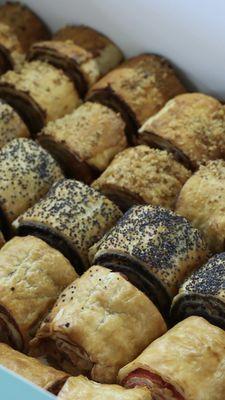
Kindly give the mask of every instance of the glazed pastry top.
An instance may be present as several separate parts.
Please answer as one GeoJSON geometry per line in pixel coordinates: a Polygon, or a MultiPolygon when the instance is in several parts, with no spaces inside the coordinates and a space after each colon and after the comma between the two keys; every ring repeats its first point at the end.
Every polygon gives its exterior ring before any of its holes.
{"type": "Polygon", "coordinates": [[[147,388],[143,388],[125,389],[118,385],[112,385],[100,384],[89,380],[83,376],[69,378],[59,394],[59,400],[70,400],[73,398],[77,400],[91,399],[92,400],[101,400],[105,399],[110,400],[151,400],[152,398],[150,392],[147,388]]]}
{"type": "Polygon", "coordinates": [[[204,234],[206,240],[210,248],[214,252],[218,252],[223,251],[224,247],[225,233],[224,199],[225,189],[225,160],[215,160],[207,163],[206,166],[201,166],[197,172],[189,178],[183,187],[178,198],[176,208],[176,212],[185,217],[204,234]]]}
{"type": "MultiPolygon", "coordinates": [[[[89,357],[89,361],[92,365],[91,375],[94,380],[110,383],[114,382],[119,368],[135,357],[153,340],[166,331],[166,325],[160,313],[150,300],[119,273],[115,273],[106,268],[98,266],[92,266],[89,270],[73,283],[62,293],[47,319],[40,328],[33,342],[33,348],[43,345],[45,341],[51,338],[56,341],[60,339],[69,346],[69,353],[72,357],[74,346],[79,346],[80,352],[84,352],[89,357]]],[[[80,364],[75,361],[75,367],[80,364]]]]}
{"type": "Polygon", "coordinates": [[[176,325],[161,337],[156,340],[146,348],[138,358],[120,370],[119,377],[120,382],[131,372],[139,368],[152,372],[158,375],[167,382],[172,384],[178,392],[182,394],[185,399],[192,400],[223,400],[224,396],[225,386],[224,373],[225,375],[225,332],[221,329],[209,323],[201,317],[192,316],[176,325]]]}

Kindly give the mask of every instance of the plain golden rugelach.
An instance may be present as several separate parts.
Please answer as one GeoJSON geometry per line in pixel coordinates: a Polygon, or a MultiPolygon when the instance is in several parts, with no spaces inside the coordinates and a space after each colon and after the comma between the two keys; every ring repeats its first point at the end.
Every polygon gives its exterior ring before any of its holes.
{"type": "Polygon", "coordinates": [[[29,342],[35,334],[40,324],[55,302],[62,291],[73,281],[78,277],[74,269],[67,259],[58,251],[51,247],[40,239],[32,236],[27,236],[23,238],[19,237],[15,237],[6,243],[0,250],[0,340],[21,351],[28,351],[29,342]]]}
{"type": "Polygon", "coordinates": [[[41,326],[31,344],[31,353],[38,356],[46,356],[55,361],[56,365],[75,376],[80,373],[90,376],[93,380],[103,383],[115,383],[119,369],[138,355],[149,344],[167,330],[166,325],[160,313],[151,301],[122,275],[100,266],[93,266],[62,293],[54,307],[41,326]]]}
{"type": "Polygon", "coordinates": [[[176,212],[186,218],[197,228],[202,232],[212,253],[221,252],[225,249],[225,217],[224,210],[225,188],[225,160],[216,160],[208,162],[205,166],[201,166],[199,170],[187,180],[179,195],[176,207],[176,212]]]}
{"type": "Polygon", "coordinates": [[[177,400],[224,400],[225,382],[225,332],[221,329],[209,323],[201,317],[192,316],[186,319],[174,327],[147,347],[140,356],[119,371],[118,381],[126,387],[148,387],[154,399],[177,400]]]}
{"type": "Polygon", "coordinates": [[[67,378],[68,379],[60,392],[58,396],[59,400],[69,400],[73,399],[80,400],[88,399],[95,400],[100,400],[104,399],[111,400],[151,400],[152,398],[150,392],[147,388],[142,388],[126,389],[121,386],[115,384],[111,385],[107,384],[102,384],[92,381],[81,375],[80,376],[67,378]]]}

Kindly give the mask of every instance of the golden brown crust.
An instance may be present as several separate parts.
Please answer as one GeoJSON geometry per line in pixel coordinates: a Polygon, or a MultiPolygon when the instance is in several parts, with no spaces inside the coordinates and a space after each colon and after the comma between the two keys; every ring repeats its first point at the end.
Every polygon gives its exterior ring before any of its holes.
{"type": "Polygon", "coordinates": [[[49,366],[43,364],[39,361],[31,357],[29,357],[19,352],[14,350],[7,345],[0,342],[0,365],[1,365],[20,375],[26,379],[39,386],[57,395],[57,394],[69,376],[69,375],[62,371],[57,370],[49,366]]]}
{"type": "Polygon", "coordinates": [[[199,170],[186,182],[179,195],[176,207],[176,212],[186,217],[196,227],[202,231],[209,246],[213,252],[219,252],[224,250],[225,236],[224,198],[225,190],[225,161],[221,160],[207,162],[206,166],[201,166],[199,170]]]}
{"type": "MultiPolygon", "coordinates": [[[[225,336],[225,331],[210,324],[202,318],[198,317],[190,317],[177,325],[171,329],[164,335],[148,346],[138,358],[120,370],[119,375],[119,382],[123,382],[130,373],[140,368],[153,373],[160,377],[166,382],[172,384],[185,400],[220,400],[224,400],[225,383],[224,379],[225,369],[225,352],[224,348],[225,336]]],[[[151,393],[156,394],[156,386],[151,393]]]]}
{"type": "Polygon", "coordinates": [[[12,69],[20,69],[25,59],[25,56],[21,47],[21,45],[17,38],[10,27],[0,22],[0,53],[2,62],[1,63],[0,72],[1,74],[6,72],[7,70],[12,69]]]}
{"type": "Polygon", "coordinates": [[[38,61],[34,61],[29,63],[25,63],[19,72],[9,71],[0,78],[0,96],[13,106],[23,118],[29,127],[32,133],[37,133],[47,122],[61,117],[71,112],[80,104],[80,100],[78,94],[72,81],[65,75],[63,71],[52,66],[44,62],[38,61]]]}
{"type": "Polygon", "coordinates": [[[1,231],[0,232],[0,248],[5,244],[5,240],[3,235],[1,231]]]}
{"type": "Polygon", "coordinates": [[[50,32],[46,26],[37,15],[26,6],[21,4],[18,2],[7,2],[0,7],[0,23],[3,23],[7,25],[11,28],[18,40],[24,52],[27,52],[32,44],[40,40],[47,40],[50,36],[50,32]]]}
{"type": "Polygon", "coordinates": [[[38,143],[26,138],[19,138],[13,140],[4,146],[0,152],[0,168],[1,172],[0,181],[0,207],[4,214],[6,220],[10,223],[28,208],[30,207],[43,196],[44,196],[55,181],[63,177],[62,171],[56,162],[38,143]]]}
{"type": "Polygon", "coordinates": [[[20,117],[15,111],[12,107],[5,103],[1,102],[0,103],[0,148],[2,148],[5,144],[9,142],[15,138],[24,137],[29,137],[30,135],[28,129],[21,118],[20,117]]]}
{"type": "MultiPolygon", "coordinates": [[[[49,342],[53,342],[59,352],[67,354],[68,364],[71,364],[72,371],[80,373],[90,373],[92,378],[98,382],[107,383],[115,382],[119,368],[137,355],[151,342],[166,331],[166,325],[160,313],[150,300],[119,273],[114,273],[108,269],[93,265],[85,274],[64,291],[45,322],[42,325],[33,341],[33,347],[37,352],[51,354],[49,342]],[[86,355],[86,364],[82,354],[86,355]]],[[[59,362],[62,367],[67,369],[63,361],[63,356],[59,356],[59,362]]]]}
{"type": "Polygon", "coordinates": [[[31,48],[28,54],[28,60],[40,60],[48,62],[54,66],[62,69],[73,81],[81,97],[84,97],[89,87],[91,87],[100,77],[100,72],[97,64],[91,53],[73,43],[72,41],[47,41],[45,42],[39,42],[34,44],[31,48]]]}
{"type": "Polygon", "coordinates": [[[126,389],[118,385],[112,385],[100,384],[90,380],[85,377],[80,375],[76,377],[72,377],[68,379],[60,392],[58,396],[59,400],[72,400],[70,399],[82,400],[86,399],[97,400],[105,399],[110,400],[151,400],[152,398],[150,392],[147,388],[142,388],[126,389]]]}
{"type": "Polygon", "coordinates": [[[190,176],[190,172],[180,164],[173,159],[167,152],[149,148],[149,146],[141,145],[136,147],[124,150],[115,157],[112,162],[99,178],[93,182],[92,186],[100,191],[113,200],[124,209],[128,209],[132,205],[139,203],[149,203],[153,205],[160,205],[169,208],[174,208],[177,197],[184,183],[190,176]],[[126,201],[126,195],[130,197],[130,202],[126,201]]]}
{"type": "Polygon", "coordinates": [[[134,124],[136,128],[145,122],[146,119],[161,109],[168,100],[176,95],[185,91],[185,89],[179,81],[174,72],[165,59],[159,56],[147,54],[143,54],[126,61],[120,66],[109,73],[95,84],[91,89],[88,96],[91,99],[110,104],[112,96],[116,98],[118,102],[125,104],[127,108],[124,113],[129,112],[134,124]]]}
{"type": "Polygon", "coordinates": [[[139,287],[141,280],[147,280],[149,297],[159,306],[162,312],[166,313],[170,304],[171,299],[177,292],[180,285],[186,276],[204,262],[208,254],[205,243],[199,231],[195,229],[189,224],[187,220],[164,208],[147,205],[143,206],[136,206],[130,209],[119,221],[100,241],[90,248],[89,252],[90,262],[110,267],[119,270],[128,276],[135,285],[139,287]],[[133,274],[137,275],[133,280],[133,274]]]}
{"type": "Polygon", "coordinates": [[[86,178],[85,170],[81,170],[84,163],[96,171],[101,171],[105,169],[115,155],[126,147],[126,137],[124,131],[124,123],[120,116],[110,109],[102,105],[95,103],[86,102],[72,113],[47,125],[38,136],[38,138],[42,145],[48,149],[68,172],[77,179],[83,180],[89,182],[94,174],[89,173],[92,176],[86,178]]]}
{"type": "Polygon", "coordinates": [[[74,44],[91,53],[93,58],[97,64],[100,75],[101,76],[105,74],[118,65],[123,59],[123,55],[121,51],[115,43],[101,33],[90,27],[80,25],[76,26],[66,26],[62,28],[54,35],[53,39],[59,41],[64,41],[71,40],[74,44]]]}
{"type": "MultiPolygon", "coordinates": [[[[10,344],[20,350],[26,350],[29,342],[34,335],[43,318],[45,317],[61,292],[68,285],[77,278],[77,274],[72,266],[69,262],[61,253],[54,249],[38,238],[30,236],[23,237],[15,237],[5,244],[0,251],[0,306],[1,310],[0,317],[4,314],[4,310],[6,310],[22,338],[23,344],[22,348],[13,340],[10,344]]],[[[4,322],[7,322],[7,315],[5,315],[4,322]]]]}
{"type": "Polygon", "coordinates": [[[185,155],[189,160],[194,169],[208,160],[222,158],[225,154],[225,138],[224,134],[225,128],[225,109],[219,101],[211,97],[201,93],[186,93],[178,96],[168,102],[161,111],[146,121],[139,131],[139,141],[147,143],[151,145],[157,144],[158,140],[161,140],[163,148],[170,150],[169,146],[173,147],[176,153],[176,149],[185,155]]]}
{"type": "MultiPolygon", "coordinates": [[[[65,256],[65,244],[69,247],[70,252],[67,256],[76,269],[82,270],[89,265],[88,260],[88,251],[89,247],[101,238],[105,232],[113,226],[122,214],[116,205],[115,205],[103,195],[86,185],[80,182],[74,180],[64,179],[54,184],[46,197],[25,213],[15,222],[14,226],[20,230],[18,231],[26,234],[29,227],[34,234],[38,234],[37,230],[39,227],[44,239],[48,241],[48,234],[52,234],[59,238],[63,241],[63,248],[59,248],[65,256]]],[[[54,236],[52,245],[58,247],[60,245],[54,236]]]]}

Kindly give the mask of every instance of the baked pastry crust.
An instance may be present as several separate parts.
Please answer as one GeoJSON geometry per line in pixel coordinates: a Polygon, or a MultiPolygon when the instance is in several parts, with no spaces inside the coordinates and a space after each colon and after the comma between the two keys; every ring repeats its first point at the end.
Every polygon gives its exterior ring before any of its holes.
{"type": "Polygon", "coordinates": [[[1,98],[10,104],[22,117],[33,134],[39,132],[47,122],[61,117],[73,111],[80,103],[79,96],[73,83],[63,71],[47,63],[40,61],[35,61],[28,63],[24,63],[23,68],[18,71],[9,71],[0,78],[0,94],[1,98]]]}
{"type": "Polygon", "coordinates": [[[177,213],[182,215],[186,218],[203,233],[208,244],[212,252],[219,252],[224,250],[225,236],[224,198],[225,192],[225,161],[221,160],[207,162],[206,166],[201,166],[199,170],[186,182],[181,191],[177,201],[176,210],[177,213]]]}
{"type": "Polygon", "coordinates": [[[7,2],[0,6],[0,23],[3,23],[9,26],[18,40],[25,54],[28,51],[31,45],[35,42],[42,40],[46,40],[50,38],[50,31],[37,15],[26,6],[18,2],[7,2]]]}
{"type": "Polygon", "coordinates": [[[100,76],[102,76],[118,65],[123,59],[123,54],[120,48],[110,39],[101,33],[90,27],[82,25],[73,26],[66,26],[62,28],[54,34],[53,39],[57,41],[62,41],[64,42],[68,40],[72,41],[76,45],[80,47],[90,53],[98,68],[100,76]]]}
{"type": "Polygon", "coordinates": [[[205,163],[209,160],[221,158],[225,155],[225,138],[224,134],[225,128],[225,109],[221,103],[213,97],[200,93],[186,93],[178,96],[171,100],[155,115],[149,118],[144,124],[139,131],[139,142],[146,143],[150,145],[165,149],[173,153],[176,158],[187,166],[192,169],[198,168],[200,164],[205,163]]]}
{"type": "Polygon", "coordinates": [[[225,252],[214,256],[203,266],[194,272],[181,286],[178,294],[173,300],[171,312],[171,319],[174,321],[178,321],[192,315],[198,315],[203,317],[213,324],[216,325],[225,330],[225,256],[225,252]]]}
{"type": "Polygon", "coordinates": [[[0,103],[0,148],[1,148],[7,143],[11,141],[12,139],[22,137],[29,137],[30,135],[28,130],[22,119],[20,117],[15,111],[12,107],[5,103],[1,102],[0,103]]]}
{"type": "Polygon", "coordinates": [[[114,270],[118,270],[126,275],[131,282],[146,293],[151,299],[160,309],[163,314],[167,314],[172,298],[178,291],[178,289],[184,278],[205,261],[208,254],[205,243],[199,231],[191,226],[186,219],[179,216],[167,209],[147,205],[143,206],[136,206],[130,209],[109,232],[105,234],[101,240],[90,248],[89,253],[90,262],[96,264],[107,266],[114,270]]]}
{"type": "MultiPolygon", "coordinates": [[[[164,335],[148,346],[138,358],[120,370],[118,377],[120,382],[124,383],[127,386],[132,386],[128,375],[138,369],[142,369],[150,372],[162,378],[164,382],[171,384],[183,397],[180,398],[187,400],[224,400],[225,383],[224,379],[225,369],[225,355],[224,350],[225,332],[219,328],[212,325],[202,318],[193,316],[183,321],[171,329],[164,335]]],[[[166,393],[164,399],[174,399],[178,397],[166,397],[166,393]]],[[[152,391],[153,397],[156,392],[156,386],[152,391]]]]}
{"type": "Polygon", "coordinates": [[[0,205],[1,211],[6,222],[10,225],[12,221],[30,207],[43,196],[45,195],[54,182],[63,177],[62,171],[54,159],[38,143],[26,138],[19,138],[13,140],[4,146],[0,152],[0,168],[1,172],[0,181],[0,205]]]}
{"type": "Polygon", "coordinates": [[[73,41],[70,40],[66,41],[49,41],[34,43],[28,54],[28,60],[41,60],[61,69],[67,74],[74,83],[80,96],[83,98],[88,90],[100,77],[100,72],[97,64],[91,53],[73,43],[73,41]]]}
{"type": "Polygon", "coordinates": [[[126,389],[118,385],[100,384],[96,382],[88,380],[86,377],[80,375],[76,377],[70,377],[66,382],[58,396],[59,400],[70,400],[73,398],[77,400],[91,399],[92,400],[100,400],[104,399],[111,400],[151,400],[152,398],[150,392],[147,388],[142,388],[126,389]]]}
{"type": "Polygon", "coordinates": [[[71,262],[79,273],[89,266],[88,259],[88,253],[89,247],[99,240],[107,230],[111,228],[122,215],[118,207],[104,196],[92,188],[80,182],[74,180],[64,179],[55,183],[49,191],[47,196],[37,203],[19,218],[14,224],[20,234],[25,235],[29,233],[42,238],[54,247],[60,250],[71,262]]]}
{"type": "Polygon", "coordinates": [[[42,40],[46,40],[50,38],[50,32],[46,26],[37,15],[26,6],[21,4],[18,2],[8,2],[0,6],[0,74],[4,73],[8,70],[13,69],[19,70],[24,62],[26,54],[32,44],[37,41],[42,40]]]}
{"type": "Polygon", "coordinates": [[[0,248],[5,244],[5,240],[3,235],[1,231],[0,232],[0,248]]]}
{"type": "Polygon", "coordinates": [[[135,147],[126,149],[115,157],[112,162],[99,178],[91,185],[102,192],[113,201],[120,206],[121,209],[126,210],[136,204],[143,204],[148,203],[154,205],[160,205],[164,207],[173,209],[178,195],[184,183],[190,176],[190,172],[180,164],[174,160],[172,156],[165,151],[150,148],[144,145],[140,145],[135,147]]]}
{"type": "Polygon", "coordinates": [[[119,114],[117,114],[112,110],[105,106],[97,103],[86,102],[72,113],[58,120],[49,123],[41,132],[38,136],[38,140],[61,164],[67,175],[88,183],[92,181],[98,172],[105,169],[115,155],[126,147],[127,143],[124,131],[124,123],[119,114]]]}
{"type": "Polygon", "coordinates": [[[160,313],[150,300],[119,273],[115,273],[105,268],[93,265],[84,275],[73,283],[62,293],[46,320],[40,328],[31,344],[34,354],[45,354],[55,357],[60,367],[74,374],[81,373],[90,374],[91,378],[101,383],[114,383],[119,369],[134,358],[151,342],[166,331],[166,325],[160,313]]]}
{"type": "Polygon", "coordinates": [[[30,236],[23,237],[15,237],[6,243],[2,248],[0,252],[0,318],[7,327],[7,331],[0,325],[0,336],[4,337],[7,332],[9,332],[8,343],[19,350],[27,350],[29,342],[34,335],[43,318],[45,317],[61,292],[77,277],[75,270],[66,258],[59,252],[38,238],[30,236]]]}
{"type": "Polygon", "coordinates": [[[25,59],[25,55],[24,54],[20,43],[10,27],[0,22],[0,75],[11,69],[16,69],[20,68],[23,63],[25,59]]]}
{"type": "Polygon", "coordinates": [[[60,390],[69,376],[69,375],[62,371],[57,370],[53,368],[42,363],[36,359],[28,356],[12,349],[7,344],[0,343],[0,365],[1,365],[20,375],[26,379],[46,390],[50,391],[52,393],[57,395],[60,390]]]}
{"type": "Polygon", "coordinates": [[[174,71],[165,59],[159,56],[148,54],[142,54],[126,61],[120,66],[109,73],[96,83],[91,89],[88,95],[88,99],[92,101],[97,101],[109,106],[120,112],[123,118],[126,123],[128,139],[132,142],[136,136],[137,130],[145,121],[149,117],[161,109],[168,100],[176,95],[186,91],[176,76],[174,71]]]}

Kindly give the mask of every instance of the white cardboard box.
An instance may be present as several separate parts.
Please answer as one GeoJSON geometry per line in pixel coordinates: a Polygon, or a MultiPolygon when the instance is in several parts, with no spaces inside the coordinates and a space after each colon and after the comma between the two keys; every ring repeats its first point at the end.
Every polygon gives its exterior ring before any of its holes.
{"type": "Polygon", "coordinates": [[[225,101],[225,0],[220,0],[21,0],[37,11],[50,26],[54,30],[67,23],[81,23],[93,26],[108,35],[118,43],[128,56],[143,52],[151,52],[160,54],[165,56],[177,66],[192,84],[192,88],[214,95],[225,101]]]}

